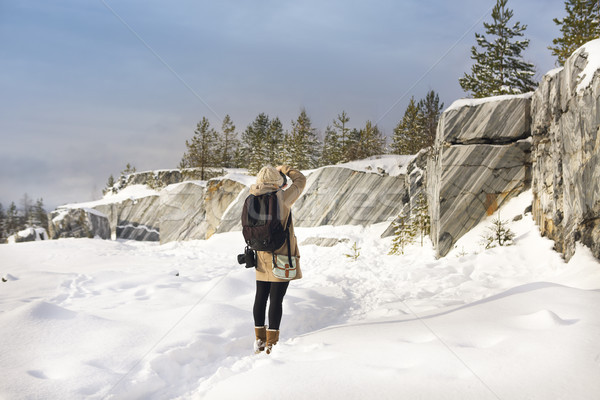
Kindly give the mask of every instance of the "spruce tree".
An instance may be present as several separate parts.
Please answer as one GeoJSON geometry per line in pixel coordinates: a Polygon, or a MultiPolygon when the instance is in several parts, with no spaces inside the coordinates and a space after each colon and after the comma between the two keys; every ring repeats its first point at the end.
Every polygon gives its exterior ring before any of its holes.
{"type": "Polygon", "coordinates": [[[6,213],[6,232],[7,236],[12,235],[18,231],[19,227],[19,217],[18,213],[17,208],[14,202],[11,203],[6,213]]]}
{"type": "Polygon", "coordinates": [[[322,151],[320,165],[333,165],[337,164],[341,162],[344,156],[343,152],[343,148],[341,144],[341,139],[339,134],[337,130],[328,125],[325,131],[325,135],[323,143],[323,149],[322,151]]]}
{"type": "Polygon", "coordinates": [[[20,228],[25,228],[25,227],[33,225],[32,216],[33,207],[32,200],[26,192],[22,198],[20,202],[22,207],[22,214],[20,217],[20,224],[19,222],[20,228]]]}
{"type": "Polygon", "coordinates": [[[417,106],[422,117],[423,129],[423,142],[424,147],[431,146],[434,144],[439,119],[445,103],[440,103],[439,96],[435,91],[431,90],[424,99],[420,100],[417,106]]]}
{"type": "Polygon", "coordinates": [[[257,174],[262,167],[267,164],[268,156],[268,139],[270,123],[269,118],[266,114],[260,113],[251,124],[247,127],[242,136],[242,148],[241,155],[244,160],[250,174],[257,174]]]}
{"type": "Polygon", "coordinates": [[[237,166],[236,164],[235,155],[240,142],[237,137],[236,128],[230,116],[226,115],[222,122],[221,130],[221,134],[219,138],[219,159],[217,163],[221,166],[227,168],[232,168],[237,166]]]}
{"type": "Polygon", "coordinates": [[[3,207],[1,203],[0,204],[0,243],[4,243],[7,236],[6,231],[6,214],[3,207]]]}
{"type": "Polygon", "coordinates": [[[386,140],[382,133],[376,124],[374,125],[371,121],[367,121],[364,128],[360,131],[362,131],[361,138],[366,151],[365,157],[369,157],[386,153],[386,140]]]}
{"type": "Polygon", "coordinates": [[[268,126],[266,142],[267,146],[267,154],[266,163],[270,165],[275,166],[280,164],[283,157],[283,147],[284,133],[283,126],[279,118],[276,117],[270,121],[268,126]]]}
{"type": "Polygon", "coordinates": [[[333,126],[337,132],[339,139],[340,151],[342,155],[340,161],[343,162],[349,161],[347,155],[349,143],[349,139],[350,129],[347,125],[350,120],[345,111],[342,111],[333,122],[333,126]]]}
{"type": "Polygon", "coordinates": [[[34,225],[43,227],[48,232],[48,219],[46,211],[44,208],[43,199],[39,198],[36,203],[33,207],[34,221],[34,225]]]}
{"type": "Polygon", "coordinates": [[[115,184],[116,183],[114,178],[112,174],[111,174],[108,179],[106,186],[103,190],[102,192],[105,196],[109,191],[113,191],[113,187],[115,184]]]}
{"type": "Polygon", "coordinates": [[[219,157],[218,139],[216,131],[211,127],[207,118],[203,117],[201,121],[198,123],[191,141],[186,141],[186,146],[187,150],[182,159],[180,165],[181,168],[199,168],[202,181],[208,178],[208,172],[210,167],[219,167],[218,161],[219,157]]]}
{"type": "Polygon", "coordinates": [[[554,18],[553,20],[556,25],[560,26],[561,37],[553,39],[554,47],[550,46],[548,47],[557,58],[557,64],[562,66],[568,57],[578,48],[589,41],[600,37],[600,1],[596,0],[568,0],[564,2],[567,15],[563,19],[554,18]]]}
{"type": "Polygon", "coordinates": [[[348,134],[345,147],[344,156],[344,161],[348,161],[357,160],[361,158],[365,154],[361,148],[361,130],[353,128],[348,134]]]}
{"type": "Polygon", "coordinates": [[[121,176],[126,176],[132,174],[136,172],[136,167],[129,163],[127,163],[126,168],[121,172],[121,176]]]}
{"type": "Polygon", "coordinates": [[[483,50],[479,51],[475,45],[471,50],[471,57],[475,62],[472,67],[470,76],[466,74],[458,81],[465,92],[471,92],[474,97],[478,98],[508,94],[526,93],[535,89],[537,85],[532,79],[535,72],[533,64],[523,61],[521,53],[529,46],[529,39],[519,40],[527,26],[517,22],[512,26],[507,25],[513,16],[513,11],[506,8],[507,0],[498,0],[492,12],[493,23],[483,23],[487,34],[495,37],[491,42],[483,35],[476,33],[477,45],[483,50]]]}
{"type": "Polygon", "coordinates": [[[406,246],[413,243],[416,235],[415,225],[411,222],[410,217],[403,209],[393,223],[394,235],[392,241],[392,247],[390,250],[389,255],[397,255],[404,254],[404,250],[406,246]]]}
{"type": "Polygon", "coordinates": [[[425,131],[425,118],[422,110],[416,102],[413,95],[410,100],[406,110],[402,119],[394,129],[394,133],[392,138],[391,151],[394,154],[409,155],[415,154],[421,149],[427,146],[428,140],[425,131]]]}
{"type": "Polygon", "coordinates": [[[420,233],[420,241],[421,247],[423,247],[424,241],[424,237],[430,235],[430,218],[428,210],[428,204],[423,192],[419,193],[419,194],[413,216],[413,221],[415,228],[416,232],[420,233]]]}
{"type": "Polygon", "coordinates": [[[292,165],[299,169],[306,169],[315,168],[318,164],[320,144],[314,128],[310,119],[307,114],[305,109],[302,109],[297,119],[292,122],[292,128],[289,137],[289,145],[288,143],[290,161],[292,165]]]}

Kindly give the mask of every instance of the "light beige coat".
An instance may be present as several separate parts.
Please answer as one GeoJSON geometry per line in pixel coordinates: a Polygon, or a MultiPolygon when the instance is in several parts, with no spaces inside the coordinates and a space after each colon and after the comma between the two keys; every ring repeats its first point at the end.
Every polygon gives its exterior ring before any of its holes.
{"type": "MultiPolygon", "coordinates": [[[[280,170],[292,179],[292,184],[285,190],[280,190],[276,184],[261,183],[252,185],[249,192],[254,195],[260,195],[277,191],[278,203],[281,208],[280,214],[282,219],[282,223],[285,227],[290,214],[291,208],[294,202],[298,199],[306,184],[306,178],[301,172],[286,165],[280,170]]],[[[285,282],[287,281],[275,277],[272,271],[273,259],[272,253],[269,252],[257,251],[256,280],[260,281],[275,282],[285,282]]],[[[293,221],[290,222],[289,232],[291,255],[297,257],[297,276],[293,279],[298,279],[302,278],[299,259],[300,255],[295,234],[294,233],[293,221]]],[[[288,255],[287,242],[273,253],[277,254],[288,255]]]]}

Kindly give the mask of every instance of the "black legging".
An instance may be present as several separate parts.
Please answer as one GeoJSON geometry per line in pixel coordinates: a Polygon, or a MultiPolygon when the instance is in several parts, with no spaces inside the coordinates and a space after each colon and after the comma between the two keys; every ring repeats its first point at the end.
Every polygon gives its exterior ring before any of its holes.
{"type": "Polygon", "coordinates": [[[253,310],[255,326],[264,326],[267,301],[270,296],[269,309],[269,329],[278,330],[280,325],[283,311],[282,302],[290,282],[274,282],[256,281],[256,292],[253,310]]]}

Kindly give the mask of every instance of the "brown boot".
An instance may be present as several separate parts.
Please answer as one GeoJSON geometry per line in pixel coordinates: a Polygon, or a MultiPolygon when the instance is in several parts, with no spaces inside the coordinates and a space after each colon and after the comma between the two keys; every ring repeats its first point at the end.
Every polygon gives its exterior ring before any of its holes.
{"type": "Polygon", "coordinates": [[[279,337],[279,330],[275,330],[269,329],[266,332],[267,336],[266,343],[266,354],[270,354],[272,350],[272,346],[276,345],[278,341],[279,337]]]}
{"type": "Polygon", "coordinates": [[[267,333],[266,326],[261,326],[263,327],[255,327],[255,333],[256,339],[254,343],[254,346],[255,354],[259,354],[261,352],[265,350],[265,346],[267,341],[267,333]]]}

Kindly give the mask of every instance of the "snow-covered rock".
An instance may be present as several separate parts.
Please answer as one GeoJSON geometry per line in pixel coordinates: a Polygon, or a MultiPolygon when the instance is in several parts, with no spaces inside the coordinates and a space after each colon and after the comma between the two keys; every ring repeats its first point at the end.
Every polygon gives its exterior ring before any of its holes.
{"type": "Polygon", "coordinates": [[[48,240],[48,234],[44,228],[38,227],[29,227],[20,231],[15,234],[8,237],[7,239],[7,243],[16,243],[33,241],[44,240],[48,240]]]}
{"type": "Polygon", "coordinates": [[[99,211],[89,208],[60,208],[50,213],[49,218],[49,235],[51,239],[66,238],[90,238],[99,237],[103,239],[110,239],[111,235],[110,226],[107,216],[99,211]]]}

